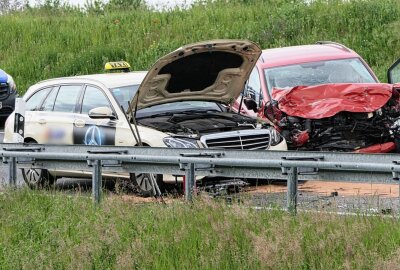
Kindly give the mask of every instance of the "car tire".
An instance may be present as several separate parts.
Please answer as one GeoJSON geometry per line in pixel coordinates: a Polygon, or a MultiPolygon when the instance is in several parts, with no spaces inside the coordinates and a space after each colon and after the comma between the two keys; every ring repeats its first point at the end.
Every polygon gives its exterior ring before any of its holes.
{"type": "Polygon", "coordinates": [[[162,178],[162,174],[139,173],[141,174],[130,173],[130,178],[132,182],[136,187],[143,197],[146,197],[155,196],[151,183],[150,176],[154,176],[161,193],[165,193],[165,185],[162,178]]]}
{"type": "Polygon", "coordinates": [[[46,188],[51,186],[55,183],[56,179],[56,178],[49,173],[47,169],[28,168],[30,169],[21,169],[22,174],[25,182],[31,189],[37,189],[46,188]]]}
{"type": "MultiPolygon", "coordinates": [[[[21,171],[24,181],[28,186],[28,187],[32,189],[36,189],[47,188],[51,186],[55,183],[57,179],[49,173],[47,169],[28,168],[30,169],[21,169],[21,171]]],[[[37,142],[33,140],[30,140],[25,143],[32,144],[37,144],[37,142]]]]}

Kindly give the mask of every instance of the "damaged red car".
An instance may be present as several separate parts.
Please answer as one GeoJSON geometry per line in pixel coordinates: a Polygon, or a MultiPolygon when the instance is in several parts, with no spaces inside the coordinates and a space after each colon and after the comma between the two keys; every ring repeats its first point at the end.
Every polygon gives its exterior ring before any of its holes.
{"type": "Polygon", "coordinates": [[[337,151],[372,153],[400,152],[400,84],[395,84],[400,82],[400,60],[393,64],[388,72],[389,84],[381,83],[368,65],[357,53],[341,44],[330,42],[317,42],[317,44],[264,50],[251,74],[242,96],[238,98],[233,106],[235,110],[248,115],[261,117],[272,122],[285,138],[290,150],[337,151]]]}

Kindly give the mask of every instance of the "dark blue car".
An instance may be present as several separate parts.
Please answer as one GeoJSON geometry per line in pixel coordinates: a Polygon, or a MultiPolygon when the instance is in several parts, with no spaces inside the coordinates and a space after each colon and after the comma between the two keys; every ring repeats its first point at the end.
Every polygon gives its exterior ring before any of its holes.
{"type": "Polygon", "coordinates": [[[17,94],[17,90],[16,85],[12,77],[4,71],[0,69],[0,121],[2,122],[14,111],[16,94],[17,94]]]}

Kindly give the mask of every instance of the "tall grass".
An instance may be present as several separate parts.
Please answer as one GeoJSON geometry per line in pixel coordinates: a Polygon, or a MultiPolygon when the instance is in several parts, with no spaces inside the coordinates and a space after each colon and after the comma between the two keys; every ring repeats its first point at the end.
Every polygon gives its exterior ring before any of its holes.
{"type": "Polygon", "coordinates": [[[27,190],[5,192],[0,197],[0,269],[7,269],[396,269],[400,262],[400,224],[398,219],[358,216],[348,217],[325,214],[301,214],[295,218],[281,211],[263,211],[235,206],[229,207],[224,204],[205,200],[189,204],[172,203],[167,205],[153,204],[134,204],[116,197],[108,197],[99,208],[94,208],[90,199],[77,196],[68,197],[57,193],[51,195],[27,190]]]}
{"type": "Polygon", "coordinates": [[[130,62],[135,70],[146,70],[160,56],[186,43],[215,38],[231,38],[248,39],[258,42],[263,48],[312,43],[318,40],[331,40],[343,43],[361,54],[377,73],[380,80],[386,81],[386,69],[400,54],[400,2],[396,0],[355,0],[351,1],[331,0],[300,1],[278,0],[236,0],[227,1],[220,0],[196,5],[187,10],[176,9],[168,12],[151,11],[144,8],[128,9],[96,9],[85,12],[70,8],[60,7],[56,9],[43,8],[37,9],[32,8],[0,16],[0,31],[2,35],[0,42],[0,66],[14,76],[21,94],[25,92],[28,86],[40,80],[52,77],[102,72],[105,61],[124,59],[130,62]]]}

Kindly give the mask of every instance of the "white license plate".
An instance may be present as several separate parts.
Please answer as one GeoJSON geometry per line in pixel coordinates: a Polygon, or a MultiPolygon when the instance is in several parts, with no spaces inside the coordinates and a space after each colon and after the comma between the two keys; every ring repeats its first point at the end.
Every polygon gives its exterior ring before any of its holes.
{"type": "Polygon", "coordinates": [[[0,102],[0,109],[2,109],[2,102],[0,102]]]}

